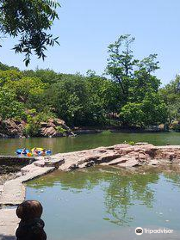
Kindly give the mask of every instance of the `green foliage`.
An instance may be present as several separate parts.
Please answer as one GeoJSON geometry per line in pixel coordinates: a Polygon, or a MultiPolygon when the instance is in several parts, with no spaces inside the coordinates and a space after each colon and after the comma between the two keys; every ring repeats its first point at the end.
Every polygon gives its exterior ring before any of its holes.
{"type": "Polygon", "coordinates": [[[76,74],[77,75],[64,75],[56,76],[57,82],[49,86],[46,97],[47,103],[50,107],[57,115],[59,117],[63,119],[70,125],[92,125],[105,124],[108,112],[112,110],[116,111],[118,105],[117,101],[119,94],[114,87],[114,84],[112,81],[94,74],[88,75],[87,77],[76,74]],[[114,88],[115,91],[111,90],[114,88]]]}
{"type": "Polygon", "coordinates": [[[104,135],[108,135],[111,134],[111,131],[109,130],[105,130],[100,134],[104,135]]]}
{"type": "Polygon", "coordinates": [[[48,69],[36,69],[36,71],[28,70],[29,71],[24,71],[24,75],[28,77],[34,77],[39,78],[42,82],[48,86],[52,84],[57,82],[60,78],[61,80],[61,74],[58,74],[52,70],[48,69]]]}
{"type": "Polygon", "coordinates": [[[123,142],[124,144],[135,145],[135,142],[133,141],[126,141],[126,140],[123,142]]]}
{"type": "Polygon", "coordinates": [[[141,103],[132,103],[130,102],[125,105],[121,110],[120,115],[125,125],[144,127],[151,125],[159,124],[162,123],[166,123],[167,117],[168,117],[168,113],[167,108],[165,104],[161,99],[158,94],[148,92],[150,93],[146,93],[145,97],[141,103]]]}
{"type": "Polygon", "coordinates": [[[60,117],[66,121],[70,124],[74,124],[72,123],[75,122],[78,117],[81,119],[83,118],[83,108],[86,103],[86,99],[87,93],[85,85],[83,83],[83,79],[79,76],[74,76],[73,78],[69,78],[69,76],[65,77],[60,81],[56,83],[51,86],[50,87],[47,92],[47,99],[49,100],[49,104],[51,104],[54,109],[54,110],[58,117],[60,117]]]}
{"type": "Polygon", "coordinates": [[[180,122],[178,121],[173,121],[171,125],[171,129],[176,131],[180,131],[180,122]]]}
{"type": "Polygon", "coordinates": [[[0,70],[4,70],[2,71],[9,70],[14,70],[19,71],[19,69],[18,68],[13,66],[9,66],[0,62],[0,70]]]}
{"type": "Polygon", "coordinates": [[[5,70],[7,71],[0,70],[0,87],[2,87],[9,82],[15,82],[21,79],[23,75],[22,74],[20,71],[14,70],[5,70]]]}
{"type": "Polygon", "coordinates": [[[58,132],[58,133],[62,133],[62,134],[66,132],[66,130],[60,126],[57,126],[56,129],[58,132]]]}
{"type": "Polygon", "coordinates": [[[39,111],[41,111],[44,105],[42,106],[43,99],[45,86],[39,78],[35,78],[23,77],[18,81],[8,81],[5,85],[12,89],[16,95],[17,99],[21,102],[25,103],[26,104],[28,108],[35,108],[39,111]]]}
{"type": "Polygon", "coordinates": [[[144,114],[142,110],[142,104],[140,103],[128,103],[122,107],[120,115],[124,124],[124,125],[137,126],[141,125],[142,120],[143,122],[144,114]]]}
{"type": "Polygon", "coordinates": [[[123,94],[123,99],[122,104],[128,100],[134,90],[136,92],[138,97],[142,95],[145,89],[147,92],[147,88],[151,88],[157,91],[160,84],[160,81],[156,77],[151,75],[153,72],[159,68],[158,63],[159,63],[156,59],[158,54],[151,54],[147,57],[141,60],[135,59],[133,55],[133,51],[131,49],[131,44],[136,40],[128,34],[126,35],[121,35],[115,43],[109,45],[108,49],[109,57],[107,63],[106,73],[111,76],[113,80],[119,84],[119,91],[122,96],[123,94]]]}
{"type": "Polygon", "coordinates": [[[60,5],[56,1],[50,0],[18,0],[14,1],[10,0],[0,0],[0,30],[5,36],[8,35],[13,38],[17,37],[21,38],[19,40],[20,43],[15,45],[14,49],[16,53],[25,53],[25,59],[24,59],[26,66],[29,64],[32,51],[34,51],[36,55],[44,60],[45,56],[44,52],[47,46],[52,46],[57,43],[57,38],[53,38],[53,36],[46,31],[50,30],[55,19],[58,19],[58,15],[55,9],[60,5]]]}
{"type": "Polygon", "coordinates": [[[111,75],[113,79],[114,80],[119,83],[120,89],[120,93],[124,96],[125,100],[125,102],[128,94],[129,83],[133,73],[133,69],[135,65],[138,61],[135,59],[133,59],[132,51],[131,48],[131,44],[134,42],[135,38],[133,38],[128,34],[126,35],[121,35],[115,43],[109,45],[108,50],[109,55],[107,67],[107,74],[111,75]]]}
{"type": "Polygon", "coordinates": [[[179,90],[180,77],[178,74],[173,81],[172,81],[164,87],[165,88],[160,89],[160,93],[166,104],[168,108],[168,118],[170,123],[175,120],[180,120],[180,103],[179,105],[180,99],[180,88],[179,90]]]}
{"type": "Polygon", "coordinates": [[[160,85],[160,80],[155,77],[152,73],[159,68],[157,59],[157,54],[151,54],[147,57],[141,60],[135,59],[133,55],[133,51],[131,50],[131,46],[135,39],[129,35],[121,35],[115,43],[109,45],[108,51],[109,53],[109,57],[107,66],[106,71],[119,86],[119,105],[120,119],[124,125],[143,127],[155,124],[163,123],[167,121],[167,109],[164,102],[163,103],[162,97],[158,94],[158,90],[160,85]]]}
{"type": "MultiPolygon", "coordinates": [[[[1,96],[0,101],[0,116],[4,118],[19,118],[27,121],[27,125],[25,131],[26,135],[37,136],[39,133],[40,122],[46,121],[50,118],[60,118],[66,121],[69,126],[96,126],[111,125],[118,126],[123,123],[125,126],[142,127],[166,122],[167,116],[167,108],[165,104],[167,101],[162,93],[165,90],[158,91],[160,81],[154,76],[149,73],[157,67],[157,62],[154,62],[156,55],[151,55],[141,61],[135,60],[132,56],[132,50],[130,55],[127,62],[131,65],[129,72],[126,76],[126,80],[121,80],[126,90],[125,95],[123,92],[118,81],[111,80],[101,76],[96,75],[94,71],[89,70],[86,76],[78,74],[60,74],[48,69],[44,70],[40,69],[22,72],[13,68],[9,68],[2,66],[2,70],[0,70],[0,92],[1,96]],[[133,68],[136,62],[136,69],[133,68]]],[[[122,79],[124,79],[125,70],[121,69],[123,75],[122,79]]],[[[60,133],[65,130],[59,129],[60,133]]]]}
{"type": "Polygon", "coordinates": [[[0,117],[3,119],[12,118],[21,119],[25,117],[24,111],[24,107],[23,104],[17,101],[13,92],[6,88],[2,89],[0,89],[0,117]]]}

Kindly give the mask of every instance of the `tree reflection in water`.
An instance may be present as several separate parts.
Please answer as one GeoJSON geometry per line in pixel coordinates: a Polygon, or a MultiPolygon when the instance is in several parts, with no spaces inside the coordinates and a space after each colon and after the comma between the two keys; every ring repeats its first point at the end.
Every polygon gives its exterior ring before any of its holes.
{"type": "Polygon", "coordinates": [[[105,190],[106,195],[105,198],[105,203],[107,210],[107,212],[110,216],[109,222],[110,221],[119,225],[128,225],[134,218],[128,214],[130,206],[134,205],[136,201],[140,201],[144,205],[149,208],[151,208],[153,203],[154,197],[154,192],[148,185],[153,183],[157,183],[159,179],[158,173],[148,173],[144,174],[140,173],[127,173],[123,175],[121,171],[114,175],[109,183],[109,185],[105,190]]]}
{"type": "Polygon", "coordinates": [[[159,171],[154,169],[151,171],[137,171],[128,171],[123,169],[94,167],[96,168],[85,169],[69,172],[63,172],[57,171],[53,173],[27,184],[31,187],[38,189],[49,187],[53,187],[55,185],[60,184],[62,190],[68,190],[74,193],[79,193],[85,190],[92,191],[95,187],[100,186],[104,193],[104,204],[106,211],[108,217],[104,217],[104,221],[105,220],[109,221],[118,225],[124,226],[129,224],[134,219],[130,212],[130,207],[138,202],[143,205],[149,208],[153,207],[154,196],[154,192],[150,186],[150,184],[156,184],[159,179],[159,171]]]}

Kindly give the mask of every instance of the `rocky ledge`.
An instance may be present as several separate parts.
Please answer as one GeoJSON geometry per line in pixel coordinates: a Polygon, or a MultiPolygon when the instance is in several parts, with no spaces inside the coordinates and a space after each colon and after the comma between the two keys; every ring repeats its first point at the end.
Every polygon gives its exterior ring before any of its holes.
{"type": "Polygon", "coordinates": [[[16,199],[15,193],[19,184],[21,189],[23,183],[32,179],[32,178],[40,176],[54,170],[58,168],[63,171],[67,171],[84,168],[96,165],[101,165],[105,166],[107,165],[124,168],[136,168],[142,166],[158,166],[166,164],[176,164],[180,165],[180,146],[155,146],[151,144],[145,143],[138,143],[132,146],[128,144],[119,144],[112,146],[104,147],[100,147],[95,149],[66,153],[61,153],[53,155],[50,157],[37,157],[34,162],[25,166],[22,165],[20,172],[16,174],[15,179],[5,182],[3,186],[1,186],[0,203],[4,205],[11,204],[19,204],[24,198],[26,194],[18,194],[16,199]],[[14,183],[14,192],[11,190],[14,183]]]}
{"type": "Polygon", "coordinates": [[[133,168],[142,166],[147,165],[154,166],[158,166],[164,164],[172,163],[176,164],[180,164],[180,146],[155,146],[151,144],[145,143],[138,143],[132,146],[128,144],[120,144],[112,146],[106,147],[101,147],[94,149],[82,151],[60,154],[52,155],[51,160],[63,159],[64,163],[58,168],[64,171],[67,171],[79,168],[84,168],[89,167],[95,165],[102,165],[106,166],[107,165],[126,168],[133,168]]]}

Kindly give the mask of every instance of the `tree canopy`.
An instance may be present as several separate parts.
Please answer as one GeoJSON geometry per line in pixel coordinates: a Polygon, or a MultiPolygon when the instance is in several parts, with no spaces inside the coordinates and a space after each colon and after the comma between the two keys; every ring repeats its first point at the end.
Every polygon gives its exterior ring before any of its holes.
{"type": "Polygon", "coordinates": [[[105,126],[145,128],[154,125],[165,123],[171,118],[177,118],[179,115],[179,109],[178,104],[180,91],[178,87],[180,81],[179,77],[161,90],[160,88],[160,80],[153,74],[159,67],[156,54],[151,54],[147,57],[140,60],[134,57],[132,47],[132,43],[136,40],[129,35],[123,35],[114,43],[108,47],[109,57],[107,63],[106,73],[112,77],[110,78],[105,77],[105,75],[99,76],[93,70],[88,70],[86,75],[57,73],[49,69],[40,69],[24,71],[0,63],[0,117],[3,119],[11,118],[24,120],[28,125],[28,134],[37,135],[39,123],[49,118],[62,118],[70,127],[81,126],[105,126]],[[172,112],[170,106],[174,106],[172,112]]]}
{"type": "Polygon", "coordinates": [[[25,56],[24,60],[26,65],[28,65],[30,61],[30,58],[34,51],[36,55],[44,60],[46,56],[44,52],[48,46],[52,46],[56,43],[58,43],[58,39],[56,36],[55,38],[48,32],[51,28],[55,19],[58,19],[58,15],[56,9],[59,5],[58,1],[52,0],[0,0],[0,30],[2,34],[1,38],[4,36],[8,36],[15,38],[15,37],[19,38],[19,42],[14,47],[15,53],[23,53],[25,56]]]}
{"type": "Polygon", "coordinates": [[[106,73],[111,76],[113,80],[119,85],[119,95],[121,96],[121,100],[119,102],[119,112],[121,121],[126,125],[137,126],[141,127],[166,122],[167,116],[167,108],[163,100],[158,92],[160,85],[160,80],[155,76],[153,74],[159,67],[157,59],[157,54],[151,54],[147,57],[141,60],[135,58],[133,54],[132,45],[136,39],[128,34],[126,35],[121,35],[114,43],[109,45],[108,49],[109,57],[107,63],[106,73]]]}

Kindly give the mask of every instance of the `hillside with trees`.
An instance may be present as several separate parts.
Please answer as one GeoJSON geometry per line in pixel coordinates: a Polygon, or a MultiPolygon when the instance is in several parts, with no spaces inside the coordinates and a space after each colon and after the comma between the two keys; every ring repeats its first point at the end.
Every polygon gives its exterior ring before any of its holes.
{"type": "Polygon", "coordinates": [[[10,67],[1,63],[0,66],[0,105],[1,129],[3,129],[3,123],[10,119],[21,124],[21,135],[28,136],[42,136],[42,129],[51,122],[50,126],[55,128],[57,133],[61,135],[66,135],[68,126],[64,127],[66,123],[70,128],[81,127],[95,127],[106,128],[110,127],[127,128],[137,128],[144,129],[150,126],[164,123],[168,123],[179,118],[179,108],[178,101],[180,93],[176,86],[179,82],[179,77],[160,90],[161,81],[153,74],[159,67],[156,54],[151,54],[147,57],[141,60],[136,59],[133,54],[132,45],[135,39],[128,35],[123,35],[114,43],[109,45],[108,49],[109,57],[107,61],[107,66],[103,76],[99,76],[93,70],[88,70],[86,75],[57,73],[49,69],[41,69],[22,71],[15,67],[10,67]],[[56,126],[55,122],[61,121],[63,121],[63,126],[60,124],[56,126]]]}

